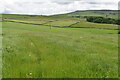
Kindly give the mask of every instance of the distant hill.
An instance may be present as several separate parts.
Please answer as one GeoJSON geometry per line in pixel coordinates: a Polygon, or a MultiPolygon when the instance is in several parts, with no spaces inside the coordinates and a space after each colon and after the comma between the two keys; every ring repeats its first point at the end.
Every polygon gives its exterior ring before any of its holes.
{"type": "MultiPolygon", "coordinates": [[[[80,17],[78,16],[82,17],[87,16],[95,16],[108,17],[118,19],[118,10],[88,10],[80,11],[82,10],[78,10],[70,13],[63,14],[53,15],[48,17],[59,17],[60,19],[62,15],[62,17],[67,17],[67,16],[71,17],[72,15],[72,17],[76,16],[80,17]]],[[[18,14],[3,14],[3,18],[22,18],[35,17],[45,17],[45,16],[41,15],[24,15],[20,14],[22,15],[18,14]]],[[[46,16],[47,18],[48,16],[46,16]]]]}
{"type": "Polygon", "coordinates": [[[105,17],[118,18],[118,10],[88,10],[80,11],[82,10],[77,10],[77,11],[69,13],[63,14],[60,15],[71,16],[100,16],[105,17]]]}

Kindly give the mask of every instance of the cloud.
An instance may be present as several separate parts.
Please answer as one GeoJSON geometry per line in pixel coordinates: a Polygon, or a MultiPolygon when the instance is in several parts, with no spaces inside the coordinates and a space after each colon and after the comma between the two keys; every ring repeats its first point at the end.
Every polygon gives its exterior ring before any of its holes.
{"type": "Polygon", "coordinates": [[[48,15],[59,14],[66,13],[78,10],[85,10],[100,9],[118,9],[118,0],[108,0],[110,1],[106,0],[3,0],[5,1],[1,0],[0,1],[0,13],[4,13],[17,14],[27,14],[42,15],[40,14],[44,15],[48,15]]]}
{"type": "Polygon", "coordinates": [[[59,4],[65,4],[63,5],[67,4],[70,4],[76,1],[82,1],[80,0],[52,0],[52,2],[59,4]]]}

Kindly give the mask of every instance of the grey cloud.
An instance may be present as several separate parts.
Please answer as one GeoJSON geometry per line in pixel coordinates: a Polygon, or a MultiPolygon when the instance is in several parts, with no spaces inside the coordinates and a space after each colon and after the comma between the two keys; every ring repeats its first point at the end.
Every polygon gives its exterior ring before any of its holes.
{"type": "Polygon", "coordinates": [[[53,1],[53,3],[55,3],[59,5],[65,5],[73,3],[70,1],[62,1],[64,2],[58,1],[53,1]]]}
{"type": "Polygon", "coordinates": [[[90,4],[97,4],[99,3],[93,2],[87,2],[90,4]]]}
{"type": "Polygon", "coordinates": [[[52,2],[59,4],[65,4],[63,5],[74,3],[72,2],[78,1],[82,1],[80,0],[52,0],[52,2]]]}
{"type": "Polygon", "coordinates": [[[100,2],[86,2],[86,3],[95,5],[93,4],[103,4],[110,5],[115,3],[109,2],[104,2],[98,3],[100,2]]]}

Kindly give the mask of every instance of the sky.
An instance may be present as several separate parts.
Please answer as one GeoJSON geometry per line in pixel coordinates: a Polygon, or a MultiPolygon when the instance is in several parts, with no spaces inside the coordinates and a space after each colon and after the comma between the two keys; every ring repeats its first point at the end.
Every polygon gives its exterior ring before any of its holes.
{"type": "Polygon", "coordinates": [[[119,0],[0,0],[0,13],[11,14],[21,14],[36,15],[49,15],[60,14],[72,12],[78,10],[99,10],[103,9],[112,10],[117,10],[118,8],[118,4],[119,0]]]}

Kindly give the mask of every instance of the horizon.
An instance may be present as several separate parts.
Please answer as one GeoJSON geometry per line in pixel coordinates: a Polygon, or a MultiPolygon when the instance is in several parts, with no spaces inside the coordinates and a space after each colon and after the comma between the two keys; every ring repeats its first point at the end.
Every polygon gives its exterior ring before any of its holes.
{"type": "MultiPolygon", "coordinates": [[[[45,16],[52,16],[57,15],[66,14],[79,11],[102,11],[100,10],[107,11],[105,10],[110,11],[117,11],[119,10],[115,10],[105,9],[101,9],[97,10],[78,10],[70,12],[58,14],[60,13],[57,14],[47,15],[33,14],[22,14],[12,13],[9,14],[13,15],[32,15],[45,16]]],[[[6,13],[0,13],[0,15],[7,14],[5,15],[10,15],[6,13]]]]}

